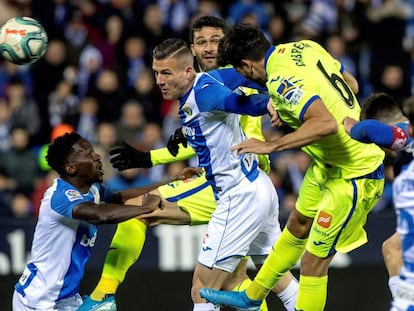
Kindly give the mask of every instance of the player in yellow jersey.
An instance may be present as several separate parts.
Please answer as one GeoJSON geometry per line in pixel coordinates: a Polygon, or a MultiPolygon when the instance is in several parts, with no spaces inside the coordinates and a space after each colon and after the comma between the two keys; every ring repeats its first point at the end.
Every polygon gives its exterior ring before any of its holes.
{"type": "Polygon", "coordinates": [[[278,280],[301,258],[299,288],[295,310],[307,311],[323,311],[326,303],[328,276],[328,266],[337,251],[346,253],[368,242],[363,228],[368,214],[377,202],[383,191],[383,165],[384,153],[376,144],[364,144],[352,139],[345,131],[342,121],[347,115],[359,120],[360,106],[355,96],[358,89],[357,81],[328,52],[315,42],[306,40],[271,46],[259,29],[251,25],[237,25],[228,31],[219,43],[219,63],[233,65],[235,69],[248,78],[266,85],[273,102],[273,113],[277,112],[281,120],[294,129],[294,131],[273,141],[265,142],[251,139],[231,147],[239,153],[251,152],[265,154],[299,147],[314,160],[306,172],[295,206],[279,239],[253,282],[244,292],[234,293],[203,288],[200,292],[201,296],[215,304],[228,305],[247,310],[254,310],[278,280]]]}
{"type": "MultiPolygon", "coordinates": [[[[92,294],[86,298],[84,303],[79,310],[101,310],[108,307],[112,310],[116,308],[113,296],[124,279],[127,271],[140,255],[145,239],[147,226],[154,226],[160,224],[189,225],[207,224],[216,206],[215,199],[210,187],[206,187],[206,179],[202,176],[190,182],[176,183],[159,188],[155,193],[160,195],[165,201],[165,208],[149,215],[141,221],[134,219],[118,225],[105,261],[101,278],[92,294]],[[129,238],[134,235],[134,239],[129,238]]],[[[181,160],[185,160],[195,155],[194,150],[181,144],[177,145],[182,138],[178,130],[170,139],[168,147],[146,152],[139,151],[125,143],[118,148],[111,151],[113,156],[112,161],[114,167],[121,170],[133,167],[149,167],[181,160]]],[[[190,38],[192,52],[195,57],[195,63],[203,71],[217,68],[217,47],[220,39],[226,31],[226,26],[223,20],[210,16],[202,16],[193,23],[190,38]]],[[[289,273],[286,278],[277,284],[275,291],[287,310],[293,310],[295,304],[298,281],[289,273]]],[[[242,260],[236,271],[226,283],[225,288],[229,290],[241,290],[248,286],[251,282],[247,275],[247,258],[242,260]]],[[[261,129],[261,117],[240,116],[240,120],[246,135],[264,141],[261,129]]],[[[260,155],[259,160],[261,168],[267,172],[271,169],[267,155],[260,155]]],[[[268,310],[264,301],[261,310],[268,310]]],[[[244,93],[250,91],[243,88],[244,93]]]]}

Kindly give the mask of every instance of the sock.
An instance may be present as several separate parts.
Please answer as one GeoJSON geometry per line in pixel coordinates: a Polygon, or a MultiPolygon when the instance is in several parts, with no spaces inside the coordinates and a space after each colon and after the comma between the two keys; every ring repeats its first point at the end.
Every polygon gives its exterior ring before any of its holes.
{"type": "Polygon", "coordinates": [[[287,311],[294,311],[296,303],[299,284],[298,285],[298,281],[296,278],[292,278],[291,282],[289,284],[283,291],[276,295],[279,297],[287,311]]]}
{"type": "Polygon", "coordinates": [[[397,276],[391,276],[388,281],[388,285],[392,295],[392,297],[394,297],[397,289],[397,285],[398,285],[400,279],[399,275],[395,275],[397,276]]]}
{"type": "Polygon", "coordinates": [[[220,307],[219,306],[215,306],[211,303],[194,303],[193,311],[220,311],[220,307]]]}
{"type": "MultiPolygon", "coordinates": [[[[246,278],[237,285],[232,291],[236,291],[240,292],[243,291],[247,288],[252,284],[252,280],[248,278],[246,278]]],[[[260,307],[260,311],[268,311],[268,309],[267,304],[265,299],[264,299],[260,307]]]]}
{"type": "Polygon", "coordinates": [[[123,281],[128,270],[135,262],[139,257],[143,248],[146,237],[146,232],[147,226],[141,221],[135,218],[118,224],[116,231],[113,237],[108,251],[105,260],[101,277],[96,287],[90,296],[94,300],[98,301],[103,300],[106,294],[115,294],[118,287],[123,281]]]}
{"type": "Polygon", "coordinates": [[[290,233],[287,228],[285,228],[275,243],[270,253],[255,278],[252,284],[245,290],[248,297],[255,300],[260,300],[265,298],[281,277],[295,265],[302,255],[304,250],[307,239],[299,239],[290,233]]]}
{"type": "Polygon", "coordinates": [[[327,294],[327,290],[328,276],[317,277],[311,276],[306,276],[300,275],[299,288],[297,299],[296,308],[297,310],[310,311],[323,311],[326,303],[327,294]]]}

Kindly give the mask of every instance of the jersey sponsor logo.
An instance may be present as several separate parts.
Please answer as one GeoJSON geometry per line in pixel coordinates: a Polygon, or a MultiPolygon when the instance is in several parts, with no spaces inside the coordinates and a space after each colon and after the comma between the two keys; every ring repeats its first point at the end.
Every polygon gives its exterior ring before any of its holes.
{"type": "Polygon", "coordinates": [[[321,210],[318,216],[317,222],[321,227],[325,228],[329,228],[331,224],[332,218],[333,217],[329,214],[321,210]]]}
{"type": "Polygon", "coordinates": [[[283,54],[284,53],[286,49],[285,48],[281,48],[277,50],[278,55],[279,54],[283,54]]]}
{"type": "Polygon", "coordinates": [[[295,105],[299,102],[302,97],[304,93],[301,89],[288,79],[284,78],[281,82],[277,89],[276,88],[277,93],[290,103],[295,105]]]}
{"type": "Polygon", "coordinates": [[[91,239],[87,234],[83,234],[83,235],[80,241],[80,245],[81,245],[85,247],[94,247],[96,239],[96,231],[93,237],[92,235],[91,239]]]}
{"type": "Polygon", "coordinates": [[[190,138],[194,140],[195,138],[195,129],[191,127],[183,126],[182,130],[184,135],[186,138],[190,138]]]}
{"type": "Polygon", "coordinates": [[[73,202],[72,201],[78,200],[83,198],[80,192],[79,192],[75,190],[71,189],[72,190],[67,190],[65,193],[65,194],[69,200],[69,201],[73,202]]]}
{"type": "Polygon", "coordinates": [[[322,245],[326,244],[326,242],[320,241],[313,241],[313,244],[316,246],[322,245]]]}
{"type": "Polygon", "coordinates": [[[210,234],[206,233],[203,238],[202,243],[202,251],[204,252],[210,250],[212,250],[212,248],[205,244],[207,244],[207,240],[209,237],[209,235],[210,234]]]}
{"type": "Polygon", "coordinates": [[[181,109],[182,109],[184,113],[188,116],[191,116],[193,113],[189,103],[185,103],[182,107],[181,109]]]}

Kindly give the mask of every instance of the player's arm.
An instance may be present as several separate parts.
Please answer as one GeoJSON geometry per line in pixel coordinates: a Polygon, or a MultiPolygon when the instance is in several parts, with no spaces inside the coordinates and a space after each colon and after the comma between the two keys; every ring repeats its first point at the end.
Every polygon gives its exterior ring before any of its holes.
{"type": "Polygon", "coordinates": [[[161,164],[166,164],[177,161],[186,160],[195,155],[194,150],[189,146],[184,146],[179,144],[178,152],[175,157],[167,147],[146,151],[142,151],[135,148],[123,141],[121,145],[111,149],[109,153],[112,157],[110,161],[113,167],[121,171],[131,168],[149,168],[161,164]]]}
{"type": "Polygon", "coordinates": [[[118,223],[143,214],[152,212],[158,207],[162,208],[162,202],[159,196],[149,194],[148,192],[168,183],[178,180],[189,178],[195,175],[200,176],[203,170],[197,168],[187,167],[177,174],[161,182],[148,186],[131,188],[121,191],[111,191],[101,184],[100,191],[104,193],[103,196],[111,199],[104,203],[98,204],[91,202],[82,202],[74,206],[72,213],[73,218],[86,221],[93,224],[114,223],[118,223]],[[143,195],[142,206],[130,205],[124,205],[123,203],[132,198],[143,195]]]}
{"type": "Polygon", "coordinates": [[[345,129],[352,138],[361,142],[368,143],[374,143],[381,147],[393,150],[399,149],[403,147],[407,144],[408,134],[401,128],[395,125],[389,125],[377,120],[369,119],[358,121],[348,117],[343,120],[345,129]]]}
{"type": "Polygon", "coordinates": [[[160,197],[155,195],[146,195],[143,199],[143,203],[141,206],[129,205],[125,205],[114,203],[110,203],[96,204],[92,202],[83,202],[77,205],[73,208],[72,215],[74,219],[82,220],[92,224],[112,224],[122,222],[140,215],[154,211],[161,203],[160,197]]]}
{"type": "Polygon", "coordinates": [[[336,134],[338,130],[338,125],[336,120],[332,114],[327,109],[322,100],[318,98],[311,103],[304,114],[302,125],[296,130],[269,142],[262,142],[258,140],[250,139],[234,146],[230,149],[238,152],[238,154],[249,152],[260,154],[263,154],[297,148],[299,148],[312,143],[324,137],[331,135],[336,134]]]}

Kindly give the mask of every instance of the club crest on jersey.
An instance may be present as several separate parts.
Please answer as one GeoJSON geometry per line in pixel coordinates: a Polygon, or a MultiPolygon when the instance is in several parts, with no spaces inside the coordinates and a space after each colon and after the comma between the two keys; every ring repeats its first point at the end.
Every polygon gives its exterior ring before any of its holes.
{"type": "Polygon", "coordinates": [[[289,80],[285,78],[281,82],[277,89],[276,88],[277,93],[281,96],[287,101],[292,104],[297,104],[302,97],[304,93],[301,89],[292,82],[289,80]]]}
{"type": "Polygon", "coordinates": [[[67,190],[65,193],[65,194],[69,200],[70,201],[72,202],[73,201],[77,200],[82,199],[82,195],[77,191],[72,189],[71,190],[67,190]]]}
{"type": "Polygon", "coordinates": [[[182,106],[181,110],[182,109],[187,116],[191,116],[193,114],[192,110],[190,106],[190,104],[186,103],[182,106]]]}
{"type": "Polygon", "coordinates": [[[332,216],[330,214],[323,211],[320,211],[317,220],[317,222],[321,227],[325,228],[329,228],[332,220],[332,216]]]}

